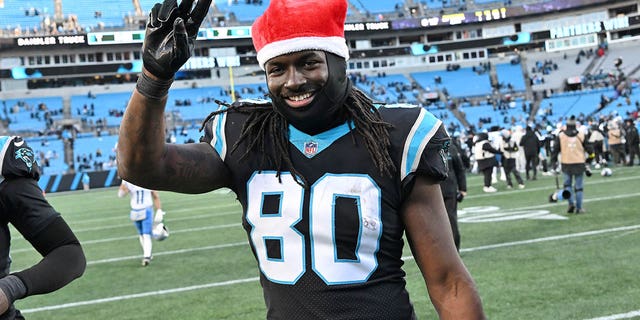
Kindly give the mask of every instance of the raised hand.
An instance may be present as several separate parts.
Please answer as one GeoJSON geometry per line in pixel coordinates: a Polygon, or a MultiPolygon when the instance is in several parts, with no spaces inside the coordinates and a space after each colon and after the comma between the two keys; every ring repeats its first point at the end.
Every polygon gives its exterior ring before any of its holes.
{"type": "Polygon", "coordinates": [[[157,2],[152,9],[147,23],[145,37],[142,49],[143,66],[150,73],[160,79],[167,80],[172,79],[181,66],[191,57],[199,28],[209,9],[212,0],[182,0],[178,6],[178,0],[165,0],[162,4],[157,2]]]}

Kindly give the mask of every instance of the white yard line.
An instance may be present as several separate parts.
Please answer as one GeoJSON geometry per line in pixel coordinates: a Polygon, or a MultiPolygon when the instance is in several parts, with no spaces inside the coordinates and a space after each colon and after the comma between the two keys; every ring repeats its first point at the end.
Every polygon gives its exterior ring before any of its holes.
{"type": "Polygon", "coordinates": [[[636,317],[640,317],[640,310],[637,310],[633,311],[621,314],[618,314],[606,316],[596,318],[588,319],[589,320],[613,320],[624,319],[628,319],[636,317]]]}
{"type": "MultiPolygon", "coordinates": [[[[75,302],[29,309],[24,309],[20,311],[24,314],[84,306],[145,297],[170,294],[216,287],[226,286],[250,282],[258,281],[259,277],[252,277],[221,282],[217,282],[193,286],[182,287],[170,289],[144,292],[135,294],[123,295],[91,300],[79,301],[75,302]]],[[[600,234],[640,229],[640,225],[629,226],[605,229],[554,236],[513,242],[462,249],[461,252],[469,252],[493,249],[512,246],[524,245],[548,241],[553,241],[570,238],[590,236],[600,234]]],[[[246,242],[228,244],[156,253],[154,255],[164,255],[177,254],[199,250],[209,250],[244,245],[246,242]]],[[[624,319],[640,315],[640,311],[633,311],[628,313],[600,318],[590,319],[593,320],[605,320],[624,319]]],[[[89,261],[88,265],[132,259],[138,259],[140,256],[130,256],[99,260],[89,261]]],[[[412,256],[403,257],[404,260],[413,260],[412,256]]]]}

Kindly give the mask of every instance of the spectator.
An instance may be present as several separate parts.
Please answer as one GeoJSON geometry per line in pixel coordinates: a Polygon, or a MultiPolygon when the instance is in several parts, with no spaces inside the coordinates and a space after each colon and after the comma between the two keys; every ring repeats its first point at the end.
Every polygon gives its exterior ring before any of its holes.
{"type": "Polygon", "coordinates": [[[538,136],[534,131],[532,125],[527,125],[525,132],[520,141],[520,145],[524,150],[525,160],[526,180],[537,180],[537,174],[538,158],[540,146],[540,140],[538,136]]]}
{"type": "Polygon", "coordinates": [[[483,132],[476,135],[476,139],[474,147],[474,155],[477,163],[478,171],[483,174],[484,179],[483,192],[492,193],[498,190],[492,186],[492,176],[494,168],[498,166],[498,163],[495,156],[501,152],[494,148],[488,138],[488,133],[483,132]]]}
{"type": "Polygon", "coordinates": [[[457,212],[458,202],[462,201],[467,193],[466,176],[466,172],[459,148],[456,143],[452,143],[449,148],[448,157],[448,178],[440,184],[449,220],[452,230],[455,245],[457,250],[460,251],[461,238],[458,226],[458,219],[457,212]]]}
{"type": "Polygon", "coordinates": [[[640,142],[638,130],[634,123],[634,119],[626,119],[624,128],[625,130],[625,137],[626,145],[628,152],[628,156],[629,158],[627,164],[629,166],[633,166],[635,161],[635,157],[637,156],[640,162],[640,145],[639,147],[640,142]]]}
{"type": "Polygon", "coordinates": [[[511,177],[512,174],[515,178],[519,188],[521,189],[525,188],[523,180],[516,168],[516,160],[518,156],[519,147],[517,143],[512,139],[510,130],[505,129],[501,132],[502,136],[502,141],[500,146],[500,150],[502,153],[502,166],[504,170],[504,174],[506,178],[507,186],[509,189],[513,188],[511,177]]]}

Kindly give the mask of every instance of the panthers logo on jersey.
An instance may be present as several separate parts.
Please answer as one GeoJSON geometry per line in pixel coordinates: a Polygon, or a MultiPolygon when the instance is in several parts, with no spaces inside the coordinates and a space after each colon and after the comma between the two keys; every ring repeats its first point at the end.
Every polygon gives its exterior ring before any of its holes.
{"type": "Polygon", "coordinates": [[[33,151],[30,148],[26,147],[20,147],[22,148],[18,148],[15,152],[15,159],[23,161],[29,170],[30,173],[32,169],[35,162],[35,159],[33,151]]]}

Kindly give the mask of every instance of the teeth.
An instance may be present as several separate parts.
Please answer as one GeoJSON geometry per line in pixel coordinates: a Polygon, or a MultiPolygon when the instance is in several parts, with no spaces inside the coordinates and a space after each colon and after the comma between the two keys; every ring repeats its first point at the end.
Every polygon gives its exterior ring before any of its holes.
{"type": "Polygon", "coordinates": [[[303,95],[289,97],[288,99],[298,102],[308,98],[313,94],[309,93],[304,93],[306,94],[301,94],[303,95]]]}

